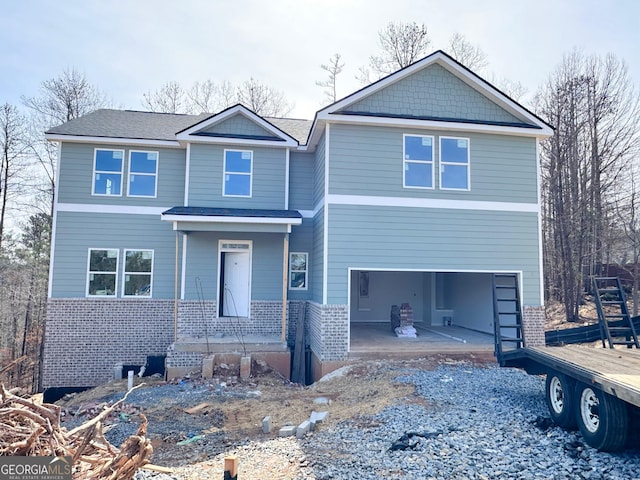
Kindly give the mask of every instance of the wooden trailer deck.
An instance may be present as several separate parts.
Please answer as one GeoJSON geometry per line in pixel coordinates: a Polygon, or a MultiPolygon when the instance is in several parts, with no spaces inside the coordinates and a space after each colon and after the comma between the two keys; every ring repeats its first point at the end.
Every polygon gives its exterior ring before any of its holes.
{"type": "Polygon", "coordinates": [[[529,373],[538,374],[546,373],[550,369],[567,375],[588,385],[598,386],[604,391],[618,398],[636,406],[640,407],[640,350],[625,348],[607,349],[573,345],[558,347],[528,347],[514,350],[505,354],[505,365],[523,368],[529,373]]]}

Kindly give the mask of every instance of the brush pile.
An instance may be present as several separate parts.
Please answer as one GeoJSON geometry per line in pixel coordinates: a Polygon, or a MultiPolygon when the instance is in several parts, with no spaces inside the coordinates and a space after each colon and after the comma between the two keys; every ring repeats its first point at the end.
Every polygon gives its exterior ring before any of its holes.
{"type": "Polygon", "coordinates": [[[126,394],[121,400],[106,408],[92,419],[69,431],[60,425],[60,407],[52,404],[39,404],[31,400],[19,397],[0,384],[0,455],[23,456],[71,456],[73,463],[74,479],[126,480],[132,479],[137,470],[147,464],[152,453],[151,441],[146,437],[147,421],[145,416],[141,414],[142,422],[136,434],[131,436],[124,441],[120,448],[113,447],[105,437],[102,428],[103,421],[126,399],[126,394]]]}

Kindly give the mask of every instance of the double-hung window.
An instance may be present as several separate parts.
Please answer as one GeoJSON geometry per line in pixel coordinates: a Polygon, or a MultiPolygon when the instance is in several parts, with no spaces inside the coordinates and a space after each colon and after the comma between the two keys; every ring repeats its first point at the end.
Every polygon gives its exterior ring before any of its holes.
{"type": "Polygon", "coordinates": [[[117,288],[118,260],[118,249],[89,249],[87,284],[87,296],[98,296],[105,297],[116,296],[117,288]]]}
{"type": "Polygon", "coordinates": [[[224,169],[223,196],[251,197],[252,193],[252,162],[253,152],[241,150],[224,150],[224,169]]]}
{"type": "Polygon", "coordinates": [[[156,197],[158,160],[159,153],[154,151],[142,151],[130,150],[129,155],[128,196],[137,197],[156,197]]]}
{"type": "Polygon", "coordinates": [[[122,196],[122,181],[124,158],[124,150],[98,149],[94,149],[94,170],[92,192],[93,195],[118,196],[122,196]]]}
{"type": "Polygon", "coordinates": [[[153,257],[153,250],[124,250],[124,270],[123,297],[136,296],[140,296],[151,297],[152,293],[153,257]]]}
{"type": "Polygon", "coordinates": [[[469,147],[470,142],[469,138],[447,137],[440,137],[440,188],[446,190],[470,190],[470,176],[469,165],[470,151],[469,147]]]}
{"type": "Polygon", "coordinates": [[[403,186],[406,188],[425,188],[432,189],[434,180],[433,157],[433,148],[434,138],[430,136],[413,135],[405,134],[403,148],[403,186]]]}
{"type": "Polygon", "coordinates": [[[296,252],[290,254],[289,265],[289,288],[292,290],[307,290],[308,286],[308,253],[294,253],[296,252]]]}

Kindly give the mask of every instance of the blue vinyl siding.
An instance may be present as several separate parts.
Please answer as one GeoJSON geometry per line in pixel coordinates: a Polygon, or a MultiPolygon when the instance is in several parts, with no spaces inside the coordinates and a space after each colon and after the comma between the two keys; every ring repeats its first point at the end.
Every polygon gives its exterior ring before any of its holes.
{"type": "Polygon", "coordinates": [[[318,303],[322,303],[323,297],[323,276],[324,254],[324,219],[325,211],[323,207],[313,219],[313,233],[312,248],[310,255],[309,263],[311,267],[310,280],[310,291],[311,295],[310,299],[318,303]]]}
{"type": "Polygon", "coordinates": [[[326,137],[324,133],[321,137],[315,152],[314,184],[313,189],[313,202],[314,208],[324,198],[325,188],[325,139],[326,137]]]}
{"type": "Polygon", "coordinates": [[[241,114],[237,114],[202,131],[204,132],[227,135],[232,136],[236,135],[249,136],[265,136],[274,137],[275,135],[258,125],[241,114]]]}
{"type": "Polygon", "coordinates": [[[170,207],[183,204],[184,195],[186,150],[182,149],[174,149],[151,147],[128,147],[116,145],[80,144],[62,142],[62,159],[60,163],[59,197],[57,202],[68,203],[149,206],[170,207]],[[124,169],[122,179],[122,196],[92,196],[94,148],[124,150],[124,169]],[[159,152],[157,182],[157,198],[127,197],[127,187],[129,168],[129,150],[159,152]]]}
{"type": "Polygon", "coordinates": [[[311,218],[304,218],[301,226],[293,226],[290,236],[290,243],[289,248],[290,252],[304,252],[308,253],[307,276],[307,290],[288,290],[288,298],[292,300],[309,299],[311,295],[311,290],[314,282],[312,276],[316,269],[321,268],[321,266],[315,265],[312,258],[313,248],[313,226],[314,220],[311,218]]]}
{"type": "Polygon", "coordinates": [[[289,208],[295,210],[313,210],[314,206],[313,197],[314,175],[314,158],[313,154],[292,152],[290,156],[290,176],[289,199],[289,208]]]}
{"type": "Polygon", "coordinates": [[[431,117],[480,121],[523,123],[522,121],[493,102],[439,65],[434,64],[428,67],[394,83],[381,90],[353,104],[347,106],[342,110],[356,112],[367,112],[373,114],[387,114],[403,116],[431,117]]]}
{"type": "Polygon", "coordinates": [[[153,269],[153,299],[174,299],[175,236],[170,223],[161,221],[159,215],[109,214],[58,212],[56,230],[52,297],[63,298],[85,297],[86,289],[88,248],[119,249],[117,289],[117,298],[122,297],[122,282],[124,249],[147,250],[154,250],[153,269]]]}
{"type": "Polygon", "coordinates": [[[286,161],[286,149],[254,147],[192,144],[191,149],[190,167],[189,200],[189,206],[236,208],[284,209],[286,161]],[[223,182],[224,152],[225,148],[233,150],[249,150],[253,152],[252,181],[252,197],[223,197],[223,182]]]}
{"type": "Polygon", "coordinates": [[[538,228],[537,213],[526,213],[385,207],[329,205],[329,227],[328,304],[346,304],[347,297],[348,267],[402,269],[446,270],[523,271],[524,289],[523,304],[540,305],[540,279],[538,245],[538,228]]]}
{"type": "Polygon", "coordinates": [[[522,137],[482,134],[466,134],[399,128],[344,125],[331,125],[329,194],[340,194],[424,198],[454,199],[532,203],[537,203],[537,172],[535,139],[522,137]],[[433,190],[419,190],[403,188],[403,134],[410,134],[434,136],[434,153],[435,185],[433,190]],[[444,191],[440,189],[439,174],[440,164],[439,140],[440,136],[469,138],[470,162],[470,191],[444,191]]]}
{"type": "Polygon", "coordinates": [[[195,232],[188,234],[187,245],[187,256],[185,282],[185,299],[190,300],[198,299],[198,293],[196,289],[196,278],[200,281],[205,300],[217,300],[218,276],[218,250],[219,240],[252,240],[251,279],[251,300],[282,300],[282,275],[284,238],[282,234],[254,233],[195,232]]]}

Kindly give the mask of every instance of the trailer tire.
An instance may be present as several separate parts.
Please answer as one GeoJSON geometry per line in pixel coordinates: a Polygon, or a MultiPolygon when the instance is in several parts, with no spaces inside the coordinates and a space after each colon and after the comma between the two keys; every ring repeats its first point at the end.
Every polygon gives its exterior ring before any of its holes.
{"type": "Polygon", "coordinates": [[[628,416],[627,405],[619,399],[591,386],[578,382],[575,391],[575,416],[580,430],[586,443],[592,447],[602,451],[617,451],[624,447],[627,439],[628,429],[628,416]]]}
{"type": "Polygon", "coordinates": [[[545,389],[545,396],[547,404],[551,417],[555,424],[565,429],[574,430],[577,426],[574,403],[575,381],[565,375],[555,371],[549,371],[546,376],[545,389]]]}

